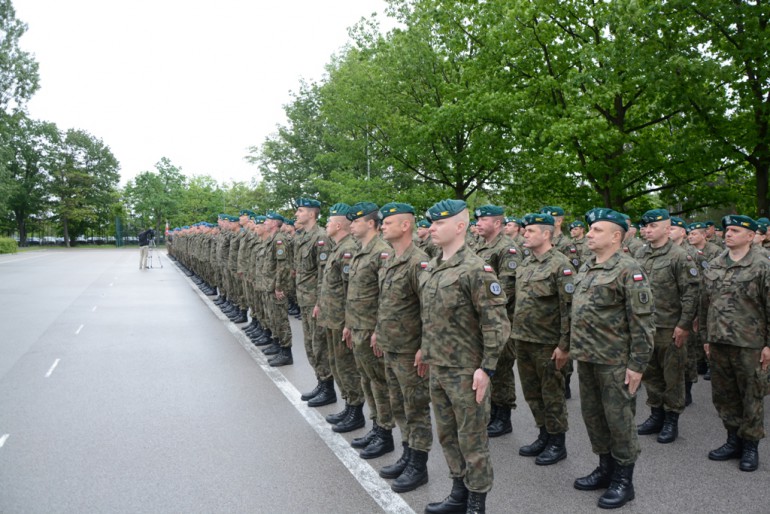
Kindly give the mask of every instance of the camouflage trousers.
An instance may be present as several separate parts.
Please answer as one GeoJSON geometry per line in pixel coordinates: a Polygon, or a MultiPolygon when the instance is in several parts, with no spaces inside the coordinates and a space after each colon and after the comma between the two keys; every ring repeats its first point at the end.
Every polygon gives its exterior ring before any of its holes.
{"type": "Polygon", "coordinates": [[[474,369],[430,366],[430,395],[433,406],[438,437],[452,478],[464,478],[464,483],[469,490],[475,492],[488,492],[492,488],[494,476],[488,446],[487,426],[490,416],[489,390],[480,405],[475,400],[476,393],[472,389],[474,369]]]}
{"type": "Polygon", "coordinates": [[[509,339],[504,346],[500,353],[495,373],[490,382],[492,404],[509,408],[516,409],[516,392],[514,366],[516,359],[515,343],[513,339],[509,339]]]}
{"type": "Polygon", "coordinates": [[[678,349],[673,341],[674,328],[657,327],[654,338],[654,347],[651,359],[644,373],[642,381],[645,387],[648,396],[646,404],[651,407],[659,408],[676,413],[683,413],[685,406],[685,375],[687,348],[685,343],[678,349]]]}
{"type": "Polygon", "coordinates": [[[355,361],[353,350],[348,348],[346,344],[342,339],[342,329],[326,329],[326,337],[328,352],[330,359],[330,366],[334,380],[335,380],[342,396],[348,404],[355,406],[361,405],[364,401],[364,395],[361,386],[361,377],[355,361]]]}
{"type": "Polygon", "coordinates": [[[762,371],[760,363],[761,350],[718,344],[710,344],[712,400],[725,428],[729,431],[737,431],[739,437],[753,441],[758,441],[764,438],[765,434],[763,423],[764,419],[764,407],[763,402],[768,382],[768,373],[762,371]]]}
{"type": "Polygon", "coordinates": [[[370,345],[370,340],[373,332],[369,330],[361,330],[355,329],[351,331],[354,354],[361,378],[361,386],[370,408],[370,417],[381,427],[389,430],[395,427],[390,403],[390,398],[385,374],[384,359],[376,357],[370,345]]]}
{"type": "Polygon", "coordinates": [[[262,299],[262,293],[255,288],[251,282],[249,286],[251,293],[251,316],[257,319],[264,328],[269,328],[269,323],[262,299]]]}
{"type": "Polygon", "coordinates": [[[415,357],[414,353],[404,353],[386,352],[384,356],[385,370],[392,412],[396,422],[402,434],[402,441],[408,442],[409,448],[429,452],[432,445],[432,428],[430,412],[430,391],[428,374],[424,377],[420,377],[414,364],[415,357]]]}
{"type": "Polygon", "coordinates": [[[263,305],[267,312],[267,317],[270,323],[269,327],[272,333],[272,338],[277,338],[281,347],[287,348],[291,348],[292,344],[292,336],[287,311],[287,300],[278,300],[273,291],[268,292],[263,292],[262,297],[263,305]]]}
{"type": "Polygon", "coordinates": [[[686,376],[686,381],[694,383],[698,382],[698,375],[697,371],[698,365],[699,364],[707,361],[702,343],[698,333],[696,330],[692,330],[687,341],[687,353],[686,376]]]}
{"type": "MultiPolygon", "coordinates": [[[[317,318],[312,316],[313,306],[309,306],[301,309],[301,315],[303,331],[304,344],[308,360],[314,371],[318,380],[323,381],[327,380],[332,377],[332,371],[329,364],[329,355],[326,337],[326,330],[317,326],[317,318]]],[[[284,303],[288,303],[287,299],[284,303]]]]}
{"type": "Polygon", "coordinates": [[[555,361],[550,358],[557,345],[549,345],[516,340],[517,366],[524,396],[533,414],[537,427],[545,427],[549,434],[557,434],[566,433],[568,429],[568,421],[565,395],[565,375],[563,370],[556,370],[555,361]]]}
{"type": "Polygon", "coordinates": [[[640,450],[635,419],[636,413],[636,395],[631,396],[625,383],[626,366],[597,364],[578,361],[578,374],[582,415],[589,437],[593,452],[598,455],[610,453],[620,465],[625,466],[632,464],[637,460],[640,450]]]}

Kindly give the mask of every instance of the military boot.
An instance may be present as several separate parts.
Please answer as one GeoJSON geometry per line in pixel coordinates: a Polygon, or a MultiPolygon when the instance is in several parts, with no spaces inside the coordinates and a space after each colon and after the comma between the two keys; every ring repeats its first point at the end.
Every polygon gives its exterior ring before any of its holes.
{"type": "Polygon", "coordinates": [[[758,468],[758,441],[743,440],[743,448],[739,467],[741,471],[752,472],[758,468]]]}
{"type": "Polygon", "coordinates": [[[692,390],[693,382],[687,381],[685,383],[685,407],[686,407],[692,404],[692,390]]]}
{"type": "Polygon", "coordinates": [[[664,444],[670,443],[676,440],[678,436],[678,422],[679,414],[668,410],[665,414],[665,418],[663,426],[657,438],[657,442],[664,444]]]}
{"type": "Polygon", "coordinates": [[[272,343],[272,333],[270,329],[266,329],[261,336],[257,338],[254,342],[255,346],[264,346],[272,343]]]}
{"type": "Polygon", "coordinates": [[[291,347],[281,347],[280,352],[273,357],[273,358],[268,360],[268,364],[272,367],[279,367],[293,364],[293,358],[292,354],[291,347]]]}
{"type": "Polygon", "coordinates": [[[363,403],[356,406],[351,406],[345,418],[332,427],[332,431],[339,433],[347,433],[365,426],[365,419],[363,413],[363,403]]]}
{"type": "Polygon", "coordinates": [[[391,488],[394,492],[402,493],[411,491],[428,482],[428,472],[427,468],[428,452],[420,450],[410,449],[410,454],[409,461],[406,467],[399,477],[394,481],[391,488]]]}
{"type": "Polygon", "coordinates": [[[571,387],[570,382],[571,378],[571,374],[567,374],[566,376],[565,374],[565,385],[564,398],[567,399],[571,399],[572,396],[571,391],[571,387]]]}
{"type": "MultiPolygon", "coordinates": [[[[363,436],[358,438],[354,438],[351,442],[351,446],[354,448],[361,449],[366,447],[369,443],[376,435],[378,426],[375,420],[371,429],[371,430],[363,436]]],[[[333,429],[335,431],[339,430],[333,429]]]]}
{"type": "Polygon", "coordinates": [[[343,410],[337,413],[327,415],[325,419],[329,424],[335,425],[345,419],[349,411],[353,408],[347,401],[343,410]]]}
{"type": "Polygon", "coordinates": [[[614,472],[609,486],[605,492],[598,500],[598,507],[606,509],[612,509],[621,507],[635,498],[635,493],[633,485],[633,477],[634,463],[623,467],[616,462],[614,472]]]}
{"type": "Polygon", "coordinates": [[[241,309],[238,314],[236,318],[237,319],[232,319],[233,323],[239,324],[240,323],[244,323],[248,321],[247,310],[243,309],[241,309]]]}
{"type": "Polygon", "coordinates": [[[254,331],[256,328],[256,319],[251,317],[251,321],[247,324],[241,327],[241,330],[247,335],[251,335],[254,331]]]}
{"type": "Polygon", "coordinates": [[[725,444],[718,448],[709,452],[708,457],[710,460],[719,461],[723,461],[735,458],[742,458],[743,443],[742,439],[739,438],[736,431],[728,431],[727,440],[725,444]]]}
{"type": "Polygon", "coordinates": [[[469,491],[464,483],[464,479],[455,477],[453,481],[451,492],[443,501],[428,504],[425,509],[425,514],[463,514],[467,511],[469,491]]]}
{"type": "Polygon", "coordinates": [[[488,422],[487,427],[488,427],[497,419],[497,415],[499,408],[500,407],[496,404],[492,403],[491,405],[490,414],[490,418],[488,422]]]}
{"type": "Polygon", "coordinates": [[[379,457],[387,453],[394,451],[394,443],[391,429],[386,429],[382,427],[378,427],[377,433],[375,436],[363,450],[360,454],[360,457],[364,459],[371,459],[379,457]]]}
{"type": "Polygon", "coordinates": [[[504,406],[499,406],[498,409],[497,416],[494,422],[490,423],[487,428],[488,437],[498,437],[512,432],[511,415],[511,408],[504,406]]]}
{"type": "Polygon", "coordinates": [[[324,386],[324,383],[320,380],[318,380],[316,385],[314,389],[307,393],[303,393],[300,398],[303,401],[307,401],[311,399],[320,393],[324,386]]]}
{"type": "Polygon", "coordinates": [[[485,514],[485,502],[487,494],[488,493],[469,492],[466,514],[485,514]]]}
{"type": "Polygon", "coordinates": [[[532,443],[526,446],[522,446],[519,450],[519,455],[529,457],[536,456],[540,455],[546,447],[549,439],[547,431],[544,426],[540,428],[540,432],[538,438],[532,443]]]}
{"type": "Polygon", "coordinates": [[[406,468],[409,463],[411,450],[410,449],[407,442],[402,442],[403,451],[401,456],[395,463],[382,468],[379,473],[380,477],[387,479],[394,479],[399,477],[406,468]]]}
{"type": "Polygon", "coordinates": [[[567,457],[567,453],[565,443],[565,433],[559,434],[549,434],[548,443],[545,449],[539,454],[535,460],[536,465],[549,465],[554,464],[567,457]]]}
{"type": "Polygon", "coordinates": [[[646,435],[659,433],[663,426],[665,415],[663,408],[655,407],[651,407],[651,415],[642,424],[637,426],[638,435],[646,435]]]}
{"type": "Polygon", "coordinates": [[[223,297],[221,296],[219,296],[212,300],[213,303],[217,305],[221,305],[225,301],[223,297]]]}
{"type": "Polygon", "coordinates": [[[262,349],[262,352],[264,355],[271,356],[277,355],[280,351],[281,347],[277,338],[273,338],[270,345],[262,349]]]}
{"type": "Polygon", "coordinates": [[[609,487],[614,470],[615,463],[610,454],[599,454],[600,462],[598,467],[590,474],[584,477],[581,477],[575,480],[574,485],[575,489],[586,491],[591,491],[609,487]]]}
{"type": "Polygon", "coordinates": [[[330,378],[323,382],[323,387],[320,393],[308,401],[307,405],[310,407],[318,407],[331,404],[337,401],[336,391],[335,391],[333,379],[330,378]]]}

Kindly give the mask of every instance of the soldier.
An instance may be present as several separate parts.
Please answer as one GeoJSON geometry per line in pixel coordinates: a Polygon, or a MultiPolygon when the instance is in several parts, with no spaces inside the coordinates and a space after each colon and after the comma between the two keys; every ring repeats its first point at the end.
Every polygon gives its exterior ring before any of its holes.
{"type": "Polygon", "coordinates": [[[565,367],[569,359],[569,338],[571,295],[574,290],[573,279],[575,271],[567,257],[553,247],[551,243],[554,220],[549,214],[529,214],[524,217],[525,228],[524,233],[525,244],[531,253],[516,271],[515,306],[511,320],[512,324],[511,338],[515,340],[519,374],[525,398],[531,410],[540,433],[536,441],[519,449],[519,454],[523,456],[535,456],[537,465],[550,465],[566,458],[565,435],[568,428],[566,401],[564,394],[565,378],[561,370],[565,367]]]}
{"type": "Polygon", "coordinates": [[[630,218],[627,214],[621,213],[622,216],[625,220],[628,226],[628,230],[623,243],[623,251],[631,256],[634,256],[644,244],[636,235],[639,228],[639,224],[631,224],[630,218]]]}
{"type": "Polygon", "coordinates": [[[600,508],[617,508],[634,499],[633,470],[640,450],[635,423],[636,393],[652,353],[654,333],[653,298],[646,276],[638,263],[620,250],[628,225],[621,214],[609,209],[600,208],[589,211],[585,217],[589,226],[588,247],[594,253],[582,266],[575,280],[571,316],[571,354],[578,362],[582,415],[587,429],[593,452],[599,455],[600,465],[590,474],[575,480],[574,487],[580,490],[607,489],[597,502],[600,508]]]}
{"type": "Polygon", "coordinates": [[[670,219],[669,237],[673,242],[675,246],[683,247],[688,254],[690,253],[687,247],[689,243],[686,239],[687,232],[685,223],[682,218],[671,216],[670,219]]]}
{"type": "Polygon", "coordinates": [[[317,320],[318,327],[325,329],[331,370],[346,404],[342,411],[326,416],[326,421],[332,424],[334,432],[345,433],[362,427],[366,424],[363,412],[364,396],[361,384],[361,377],[356,364],[353,352],[343,341],[342,334],[345,322],[345,311],[351,259],[358,247],[350,233],[350,222],[346,217],[351,206],[343,203],[337,203],[330,208],[326,229],[327,237],[334,242],[334,248],[329,254],[322,273],[317,302],[312,314],[317,320]]]}
{"type": "Polygon", "coordinates": [[[708,454],[709,459],[719,461],[740,458],[739,469],[749,472],[758,468],[758,443],[765,435],[763,424],[764,416],[763,399],[767,391],[770,357],[770,261],[750,245],[758,224],[748,216],[730,215],[723,218],[727,251],[712,261],[704,274],[699,313],[701,339],[711,364],[713,402],[728,434],[726,443],[708,454]]]}
{"type": "Polygon", "coordinates": [[[686,343],[697,309],[697,296],[699,285],[699,274],[696,266],[686,251],[669,238],[671,224],[669,212],[664,209],[656,209],[645,212],[640,223],[644,226],[644,235],[648,242],[635,256],[648,276],[655,300],[655,325],[656,329],[653,354],[643,380],[648,395],[647,404],[652,409],[649,418],[638,427],[638,435],[658,434],[657,441],[664,444],[673,442],[678,437],[678,419],[685,406],[686,343]]]}
{"type": "Polygon", "coordinates": [[[430,365],[430,389],[439,439],[453,480],[452,493],[441,502],[428,504],[425,513],[470,512],[484,512],[486,496],[493,484],[493,473],[489,453],[486,427],[489,417],[489,377],[494,375],[500,350],[509,337],[510,327],[506,312],[506,296],[491,267],[465,246],[464,240],[469,217],[465,202],[458,200],[444,200],[431,207],[427,214],[431,220],[431,236],[435,244],[441,248],[441,254],[430,261],[427,272],[421,276],[421,296],[423,331],[421,348],[416,362],[430,365]]]}
{"type": "Polygon", "coordinates": [[[379,210],[383,237],[394,249],[379,273],[379,302],[374,339],[384,354],[385,372],[393,414],[402,434],[403,453],[396,463],[382,468],[379,475],[384,478],[395,478],[391,488],[396,492],[409,492],[428,482],[427,459],[432,443],[432,429],[430,413],[430,397],[427,367],[423,364],[416,365],[416,355],[421,343],[422,325],[420,314],[419,277],[428,266],[428,255],[413,244],[411,238],[414,222],[414,210],[411,205],[400,203],[388,203],[379,210]]]}
{"type": "Polygon", "coordinates": [[[296,287],[299,306],[301,313],[305,348],[308,360],[316,373],[317,386],[309,392],[302,394],[301,399],[306,402],[320,395],[321,397],[314,401],[313,406],[328,405],[337,401],[330,364],[325,329],[317,330],[317,319],[311,314],[317,302],[317,289],[332,245],[326,236],[324,229],[318,226],[317,221],[320,215],[320,201],[300,197],[296,200],[297,208],[295,216],[302,229],[295,248],[297,253],[296,268],[296,287]]]}
{"type": "Polygon", "coordinates": [[[286,243],[292,257],[290,264],[292,280],[291,279],[288,293],[288,303],[289,307],[288,311],[289,315],[298,316],[300,312],[296,297],[296,259],[294,254],[296,233],[295,224],[295,220],[291,219],[286,219],[282,229],[286,243]]]}
{"type": "Polygon", "coordinates": [[[569,226],[571,236],[573,244],[577,251],[576,257],[571,258],[570,261],[575,269],[579,269],[582,262],[586,260],[588,256],[588,250],[586,245],[587,241],[585,238],[585,222],[578,220],[574,220],[569,226]]]}
{"type": "Polygon", "coordinates": [[[432,242],[430,237],[429,230],[431,223],[427,219],[423,219],[416,223],[417,229],[417,241],[415,242],[416,246],[425,252],[429,257],[433,257],[438,251],[437,247],[432,242]]]}
{"type": "Polygon", "coordinates": [[[350,442],[355,448],[364,448],[360,455],[364,459],[376,458],[394,450],[392,431],[394,423],[386,378],[382,351],[377,344],[374,332],[376,326],[379,292],[379,271],[393,250],[379,237],[378,205],[370,202],[361,202],[352,206],[347,216],[351,222],[351,232],[361,246],[351,259],[343,338],[353,351],[362,380],[362,388],[369,404],[374,428],[367,434],[350,442]]]}

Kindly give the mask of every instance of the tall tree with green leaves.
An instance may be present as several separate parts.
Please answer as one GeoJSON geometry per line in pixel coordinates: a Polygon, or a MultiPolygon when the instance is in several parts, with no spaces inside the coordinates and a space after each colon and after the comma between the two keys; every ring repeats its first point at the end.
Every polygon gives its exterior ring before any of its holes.
{"type": "Polygon", "coordinates": [[[180,169],[173,164],[168,158],[164,157],[155,165],[155,171],[146,171],[138,175],[126,185],[124,194],[136,220],[145,228],[154,228],[156,232],[161,233],[166,223],[176,213],[184,188],[186,180],[180,169]]]}

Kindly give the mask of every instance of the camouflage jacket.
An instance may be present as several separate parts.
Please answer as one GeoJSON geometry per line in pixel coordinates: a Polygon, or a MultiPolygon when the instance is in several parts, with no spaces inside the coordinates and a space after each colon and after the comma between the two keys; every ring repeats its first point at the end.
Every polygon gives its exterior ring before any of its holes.
{"type": "Polygon", "coordinates": [[[571,237],[566,236],[561,232],[552,236],[552,246],[556,248],[560,252],[566,256],[571,259],[576,253],[576,249],[572,243],[571,237]]]}
{"type": "Polygon", "coordinates": [[[252,283],[254,283],[256,279],[257,263],[257,255],[263,242],[256,233],[253,232],[248,246],[247,259],[245,266],[245,277],[252,283]]]}
{"type": "Polygon", "coordinates": [[[241,275],[246,274],[248,263],[248,258],[250,253],[253,237],[255,237],[250,230],[244,229],[242,233],[240,245],[239,246],[236,264],[236,271],[241,275]]]}
{"type": "Polygon", "coordinates": [[[575,277],[571,316],[571,356],[580,361],[599,364],[622,365],[634,371],[643,373],[651,357],[655,330],[653,297],[648,280],[642,268],[634,259],[619,251],[603,263],[597,265],[595,256],[591,256],[575,277]]]}
{"type": "Polygon", "coordinates": [[[702,250],[699,249],[691,245],[687,245],[688,253],[700,268],[707,269],[711,260],[719,256],[719,255],[724,250],[711,243],[707,242],[702,250]]]}
{"type": "Polygon", "coordinates": [[[472,250],[493,268],[502,286],[508,300],[507,311],[510,318],[513,310],[513,299],[515,295],[516,270],[524,258],[530,254],[530,250],[520,248],[511,238],[500,232],[492,241],[488,242],[480,237],[479,244],[472,250]]]}
{"type": "Polygon", "coordinates": [[[582,263],[586,261],[590,256],[592,252],[589,249],[587,245],[587,240],[584,236],[581,240],[574,240],[572,245],[576,250],[575,254],[572,254],[568,256],[569,259],[574,268],[577,270],[581,267],[582,263]]]}
{"type": "Polygon", "coordinates": [[[438,366],[476,369],[481,367],[495,370],[499,354],[510,335],[510,324],[506,310],[507,298],[491,266],[486,264],[465,245],[456,254],[446,261],[439,261],[436,257],[430,261],[427,271],[420,276],[421,288],[420,293],[423,331],[421,348],[425,362],[438,366]]]}
{"type": "Polygon", "coordinates": [[[295,259],[297,300],[300,306],[312,308],[317,302],[317,295],[321,278],[323,273],[323,269],[329,254],[333,248],[333,242],[327,237],[324,229],[317,225],[309,230],[304,230],[295,245],[297,255],[295,259]]]}
{"type": "Polygon", "coordinates": [[[633,257],[644,245],[644,242],[635,237],[627,241],[624,241],[623,246],[623,251],[633,257]]]}
{"type": "Polygon", "coordinates": [[[435,257],[439,253],[439,248],[433,244],[430,237],[424,240],[416,237],[415,238],[414,244],[423,251],[431,258],[435,257]]]}
{"type": "Polygon", "coordinates": [[[245,236],[245,232],[242,228],[237,232],[233,233],[230,246],[230,250],[228,256],[227,269],[233,273],[237,272],[237,263],[240,246],[245,236]]]}
{"type": "Polygon", "coordinates": [[[376,329],[377,343],[381,350],[389,352],[415,354],[421,346],[422,326],[420,310],[419,279],[428,265],[428,255],[412,243],[400,257],[393,252],[379,270],[379,300],[376,329]]]}
{"type": "Polygon", "coordinates": [[[359,249],[353,256],[350,264],[348,294],[346,305],[345,326],[350,329],[367,330],[374,330],[376,326],[379,297],[379,271],[393,251],[383,240],[376,236],[366,246],[359,249]]]}
{"type": "Polygon", "coordinates": [[[737,262],[728,263],[728,251],[709,262],[709,268],[703,272],[703,284],[700,297],[699,320],[699,333],[703,342],[725,344],[739,347],[759,349],[770,345],[770,261],[758,248],[752,248],[746,256],[737,262]]]}
{"type": "Polygon", "coordinates": [[[345,313],[350,265],[352,258],[358,247],[352,236],[346,235],[343,239],[336,243],[328,258],[322,274],[321,284],[318,296],[318,304],[320,312],[318,319],[318,325],[332,329],[343,330],[345,322],[345,313]]]}
{"type": "Polygon", "coordinates": [[[556,345],[565,352],[570,350],[570,315],[575,271],[567,257],[554,248],[539,256],[532,254],[526,258],[516,273],[516,286],[514,294],[515,307],[511,321],[511,337],[518,340],[549,345],[556,345]]]}
{"type": "Polygon", "coordinates": [[[215,265],[221,269],[226,271],[231,241],[231,231],[222,230],[217,237],[218,243],[217,242],[216,261],[215,265]]]}
{"type": "Polygon", "coordinates": [[[256,291],[263,292],[274,291],[274,282],[272,278],[266,274],[270,266],[269,259],[270,261],[269,250],[270,242],[272,235],[265,238],[261,239],[255,249],[254,256],[255,262],[254,285],[256,291]]]}
{"type": "Polygon", "coordinates": [[[648,244],[643,246],[635,256],[649,279],[655,301],[655,326],[661,328],[672,328],[677,327],[687,330],[692,330],[692,322],[697,313],[697,306],[698,290],[700,281],[697,265],[682,247],[676,245],[669,239],[661,248],[653,248],[648,244]]]}

